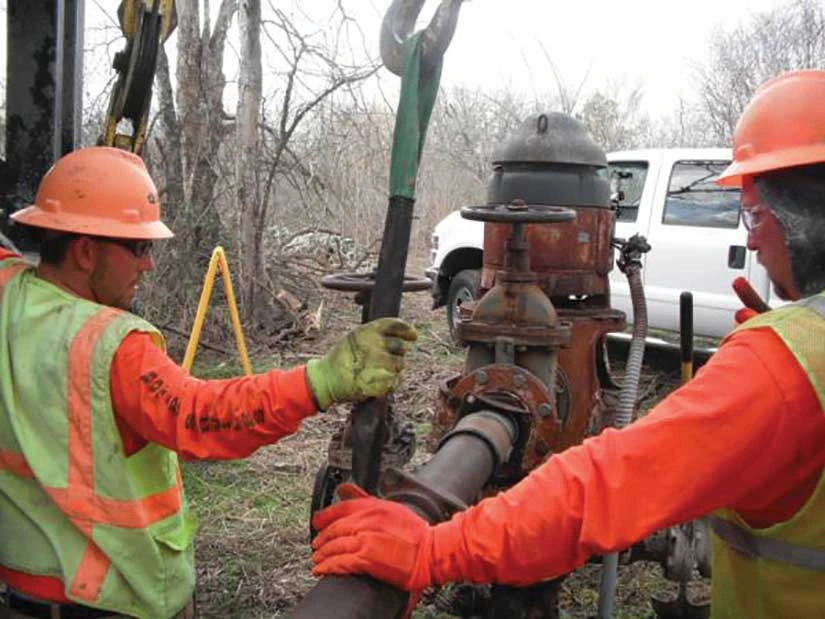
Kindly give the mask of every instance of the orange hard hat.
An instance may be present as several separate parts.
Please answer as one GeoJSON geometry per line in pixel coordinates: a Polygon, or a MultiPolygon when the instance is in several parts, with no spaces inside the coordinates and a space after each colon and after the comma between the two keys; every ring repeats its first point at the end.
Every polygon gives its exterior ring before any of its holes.
{"type": "Polygon", "coordinates": [[[13,214],[12,219],[20,223],[40,228],[88,235],[135,239],[160,239],[173,237],[171,230],[161,221],[157,190],[141,158],[130,152],[115,148],[95,146],[70,152],[58,160],[42,179],[33,204],[13,214]]]}
{"type": "Polygon", "coordinates": [[[741,186],[743,177],[750,177],[785,168],[825,162],[825,70],[801,70],[782,74],[769,80],[761,85],[745,108],[735,128],[733,139],[733,163],[718,177],[717,182],[722,185],[741,186]]]}

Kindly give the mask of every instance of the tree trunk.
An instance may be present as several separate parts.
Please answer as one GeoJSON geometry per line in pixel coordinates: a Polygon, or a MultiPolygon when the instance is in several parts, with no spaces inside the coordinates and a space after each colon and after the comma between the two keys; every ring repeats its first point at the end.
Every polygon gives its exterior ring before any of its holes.
{"type": "Polygon", "coordinates": [[[180,134],[180,129],[175,109],[167,55],[164,47],[160,47],[156,77],[160,106],[159,110],[161,125],[163,129],[163,140],[154,140],[161,154],[161,165],[164,172],[165,184],[162,188],[162,202],[164,206],[164,215],[167,220],[173,221],[181,208],[183,201],[183,185],[182,146],[180,134]]]}
{"type": "Polygon", "coordinates": [[[240,51],[239,93],[236,117],[236,136],[238,151],[236,162],[236,197],[240,212],[241,250],[241,278],[242,312],[247,320],[253,316],[257,283],[262,279],[261,248],[262,233],[259,220],[261,211],[257,164],[259,160],[258,128],[262,93],[261,47],[260,42],[261,14],[260,0],[241,0],[239,15],[240,51]]]}
{"type": "Polygon", "coordinates": [[[205,258],[220,239],[220,219],[214,203],[218,164],[217,155],[227,131],[222,101],[225,84],[222,65],[228,27],[237,8],[237,0],[222,0],[212,32],[207,15],[202,26],[198,0],[177,0],[178,20],[177,87],[177,107],[178,135],[171,139],[180,141],[180,187],[175,191],[182,201],[183,210],[191,215],[187,221],[191,234],[191,251],[205,258]]]}
{"type": "Polygon", "coordinates": [[[159,124],[163,130],[150,141],[160,158],[153,158],[155,179],[162,192],[163,216],[175,233],[177,239],[156,255],[158,278],[157,291],[149,298],[148,309],[169,323],[185,329],[191,322],[197,295],[192,293],[201,285],[211,251],[221,240],[221,222],[215,202],[216,187],[219,177],[219,150],[228,131],[222,101],[225,79],[221,69],[228,27],[237,9],[237,0],[222,0],[213,28],[206,18],[202,29],[200,0],[176,0],[178,18],[176,86],[173,90],[168,58],[164,49],[160,50],[156,74],[156,95],[159,108],[159,124]]]}

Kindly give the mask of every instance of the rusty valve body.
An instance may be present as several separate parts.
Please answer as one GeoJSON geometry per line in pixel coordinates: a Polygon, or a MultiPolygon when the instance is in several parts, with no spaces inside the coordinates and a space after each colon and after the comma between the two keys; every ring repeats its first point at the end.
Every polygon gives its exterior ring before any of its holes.
{"type": "MultiPolygon", "coordinates": [[[[599,429],[605,418],[600,377],[610,380],[602,355],[605,333],[625,328],[625,314],[611,308],[608,275],[613,265],[611,244],[616,217],[610,205],[605,153],[589,139],[582,125],[566,115],[550,113],[530,117],[496,155],[486,206],[463,208],[462,217],[485,222],[484,260],[481,285],[483,295],[476,303],[462,304],[456,334],[468,346],[464,373],[441,384],[441,407],[432,429],[435,438],[447,433],[463,418],[481,408],[509,416],[517,430],[512,455],[501,467],[486,492],[511,486],[550,456],[582,441],[588,431],[599,429]]],[[[527,589],[493,588],[493,595],[453,595],[455,599],[489,600],[480,606],[456,604],[452,611],[463,616],[495,611],[516,617],[557,617],[558,580],[527,589]]]]}
{"type": "Polygon", "coordinates": [[[612,241],[615,217],[610,205],[605,154],[590,140],[581,124],[564,114],[548,113],[529,117],[496,154],[486,207],[469,207],[462,210],[462,216],[485,221],[484,260],[481,287],[485,294],[478,302],[463,305],[456,333],[468,346],[464,377],[449,380],[441,387],[442,407],[433,429],[436,436],[446,431],[472,407],[467,405],[465,391],[470,391],[476,401],[487,402],[494,392],[500,400],[513,397],[524,410],[521,417],[522,434],[513,456],[520,460],[502,468],[501,475],[515,480],[542,462],[548,455],[579,443],[606,415],[602,403],[598,366],[601,362],[602,343],[607,332],[623,330],[626,315],[611,308],[608,275],[613,266],[612,241]],[[534,377],[545,386],[540,415],[537,406],[526,406],[525,390],[512,387],[516,370],[485,371],[500,380],[478,385],[477,369],[493,364],[497,367],[516,367],[521,375],[534,377]]]}

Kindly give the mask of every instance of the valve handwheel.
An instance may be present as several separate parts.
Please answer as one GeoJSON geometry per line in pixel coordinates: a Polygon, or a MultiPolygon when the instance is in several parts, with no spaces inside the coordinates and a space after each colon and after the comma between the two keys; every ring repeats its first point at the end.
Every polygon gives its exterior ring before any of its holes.
{"type": "MultiPolygon", "coordinates": [[[[375,287],[375,272],[367,273],[340,273],[329,275],[322,277],[321,282],[322,286],[329,289],[347,292],[371,292],[375,287]]],[[[432,288],[432,281],[427,278],[408,276],[405,275],[402,287],[402,292],[412,292],[428,290],[432,288]]]]}
{"type": "Polygon", "coordinates": [[[576,211],[570,208],[555,206],[527,204],[520,200],[515,200],[510,203],[503,203],[462,207],[461,216],[466,219],[477,221],[496,223],[521,224],[560,223],[571,221],[576,218],[576,211]]]}

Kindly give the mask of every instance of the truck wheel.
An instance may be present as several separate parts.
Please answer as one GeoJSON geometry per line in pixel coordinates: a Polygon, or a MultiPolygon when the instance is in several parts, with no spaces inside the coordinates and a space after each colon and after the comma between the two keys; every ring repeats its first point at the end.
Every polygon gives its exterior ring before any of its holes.
{"type": "Polygon", "coordinates": [[[480,281],[480,271],[475,269],[467,269],[458,272],[452,279],[448,290],[447,309],[447,317],[450,334],[454,342],[461,343],[457,336],[457,329],[459,314],[459,308],[464,302],[477,300],[480,281]]]}

